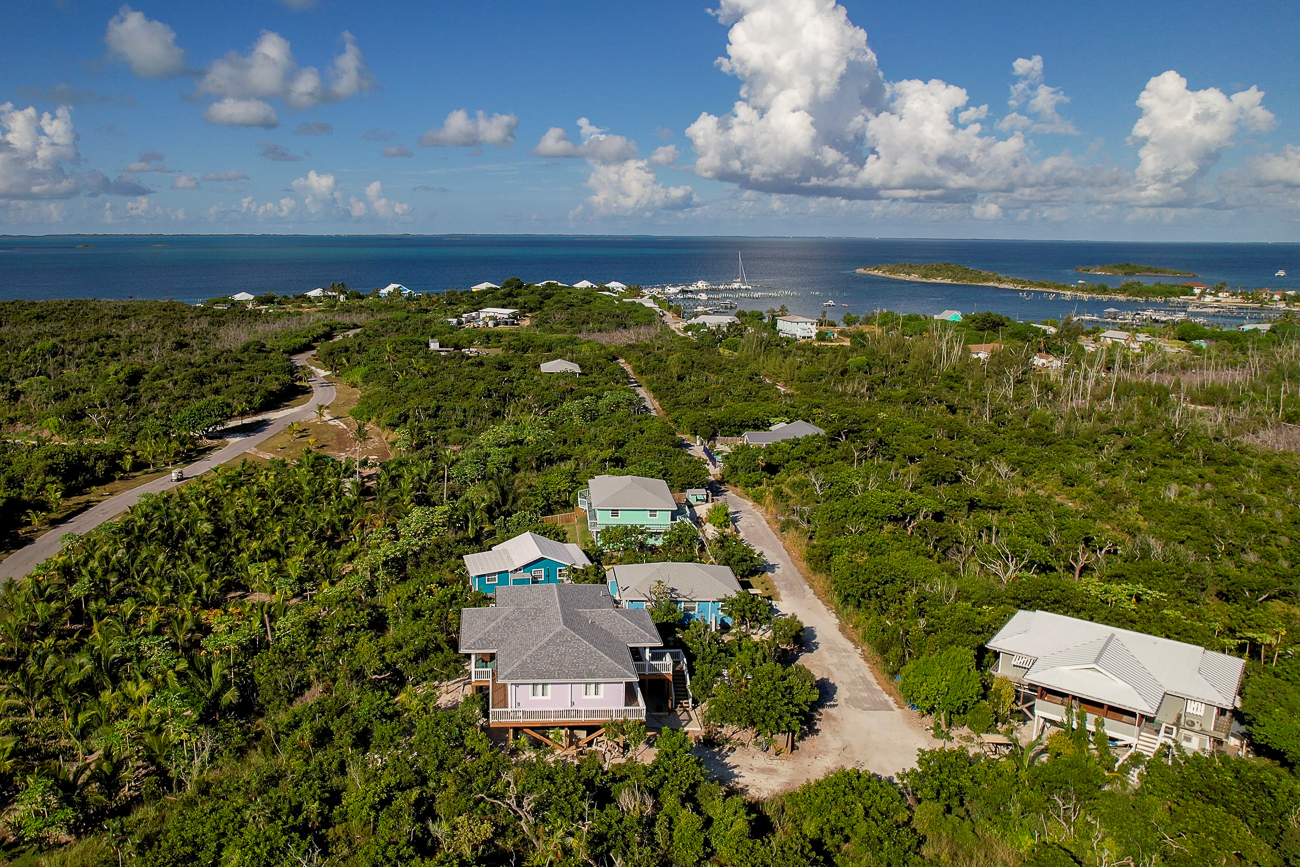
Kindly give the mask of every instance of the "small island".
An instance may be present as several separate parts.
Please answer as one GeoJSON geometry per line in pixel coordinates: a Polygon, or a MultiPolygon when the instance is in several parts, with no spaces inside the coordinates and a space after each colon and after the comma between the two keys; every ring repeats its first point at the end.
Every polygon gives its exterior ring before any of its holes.
{"type": "Polygon", "coordinates": [[[1133,298],[1175,298],[1194,294],[1184,285],[1158,283],[1150,285],[1137,282],[1125,282],[1118,287],[1097,283],[1068,284],[1051,281],[1017,278],[945,262],[941,263],[897,263],[871,266],[857,269],[855,273],[913,282],[977,285],[1016,290],[1074,293],[1122,299],[1133,298]]]}
{"type": "Polygon", "coordinates": [[[1074,269],[1076,272],[1130,277],[1157,276],[1198,277],[1195,272],[1134,264],[1135,263],[1115,263],[1106,265],[1090,266],[1079,266],[1074,269]]]}

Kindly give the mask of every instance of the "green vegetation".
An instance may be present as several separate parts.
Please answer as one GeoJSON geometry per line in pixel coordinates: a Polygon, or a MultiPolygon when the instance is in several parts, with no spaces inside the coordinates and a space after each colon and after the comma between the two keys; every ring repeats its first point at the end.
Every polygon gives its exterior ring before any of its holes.
{"type": "Polygon", "coordinates": [[[1174,298],[1192,294],[1185,286],[1160,283],[1149,285],[1136,282],[1125,282],[1119,288],[1100,283],[1088,284],[1069,284],[1040,280],[1028,280],[970,268],[950,263],[895,263],[858,268],[858,273],[922,282],[937,282],[992,286],[1011,289],[1026,289],[1141,298],[1174,298]]]}
{"type": "Polygon", "coordinates": [[[0,538],[10,539],[22,525],[56,509],[63,500],[138,468],[172,462],[194,447],[195,440],[226,419],[267,410],[304,391],[289,356],[332,334],[338,322],[321,314],[263,314],[245,309],[214,310],[169,302],[101,301],[0,302],[0,427],[6,432],[0,471],[0,538]]]}
{"type": "MultiPolygon", "coordinates": [[[[362,390],[357,419],[398,433],[397,456],[372,473],[319,457],[224,470],[143,502],[122,520],[73,542],[30,578],[0,588],[0,825],[4,857],[17,864],[270,865],[790,865],[1282,865],[1299,863],[1300,670],[1295,661],[1300,525],[1292,483],[1300,457],[1243,444],[1242,437],[1300,420],[1300,342],[1289,324],[1263,334],[1204,331],[1209,348],[1181,356],[1081,350],[1077,323],[1061,322],[1056,336],[985,313],[957,325],[890,313],[868,318],[847,345],[815,346],[778,340],[762,314],[743,314],[744,329],[695,340],[656,330],[637,304],[513,283],[501,291],[387,302],[355,335],[324,347],[325,362],[362,390]],[[1008,683],[990,678],[983,644],[1017,607],[1050,609],[1248,656],[1242,710],[1262,760],[1158,753],[1133,782],[1103,737],[1072,727],[993,760],[958,749],[929,751],[895,782],[847,769],[766,800],[749,800],[712,778],[681,735],[665,731],[644,755],[644,728],[621,724],[599,748],[569,760],[488,737],[478,699],[459,699],[458,610],[488,601],[470,593],[459,557],[527,529],[562,537],[542,515],[571,509],[575,492],[598,471],[663,476],[676,491],[705,482],[703,467],[680,446],[675,432],[723,437],[799,417],[825,428],[829,435],[731,452],[725,478],[770,511],[839,614],[911,700],[945,726],[987,730],[1014,717],[1008,683]],[[485,305],[519,307],[533,319],[531,328],[452,330],[445,318],[485,305]],[[617,358],[627,358],[673,420],[642,414],[617,358]],[[580,362],[582,376],[541,376],[536,365],[556,356],[580,362]],[[1067,358],[1064,370],[1036,371],[1029,361],[1042,348],[1067,358]],[[969,359],[966,344],[996,340],[1006,347],[984,362],[969,359]],[[430,353],[426,339],[490,354],[430,353]]],[[[737,627],[723,637],[663,612],[661,629],[686,648],[711,732],[774,745],[817,724],[818,685],[796,656],[804,628],[748,593],[726,603],[737,627]]],[[[708,535],[677,527],[659,547],[623,537],[581,579],[599,581],[604,564],[662,558],[712,560],[753,575],[762,564],[717,511],[708,535]]],[[[91,472],[118,453],[48,443],[36,473],[91,472]]],[[[185,404],[187,428],[201,429],[210,393],[185,404]]]]}
{"type": "Polygon", "coordinates": [[[1165,276],[1198,277],[1196,273],[1188,271],[1141,265],[1130,263],[1116,263],[1107,265],[1093,266],[1078,266],[1074,270],[1081,273],[1091,273],[1122,276],[1165,276]]]}

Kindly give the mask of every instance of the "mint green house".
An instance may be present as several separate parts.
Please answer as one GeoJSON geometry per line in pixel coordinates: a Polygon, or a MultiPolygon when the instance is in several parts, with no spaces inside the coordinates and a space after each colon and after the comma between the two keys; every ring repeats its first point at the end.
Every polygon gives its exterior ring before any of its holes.
{"type": "Polygon", "coordinates": [[[594,538],[603,529],[616,526],[640,527],[653,537],[660,537],[676,521],[690,519],[685,503],[679,504],[664,480],[632,476],[601,475],[591,479],[587,488],[578,493],[578,506],[586,512],[589,528],[594,538]]]}

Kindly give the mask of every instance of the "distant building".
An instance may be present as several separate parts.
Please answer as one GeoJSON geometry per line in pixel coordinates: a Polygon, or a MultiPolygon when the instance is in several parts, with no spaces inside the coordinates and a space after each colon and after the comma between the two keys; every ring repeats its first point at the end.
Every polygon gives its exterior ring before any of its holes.
{"type": "Polygon", "coordinates": [[[1272,326],[1272,323],[1247,323],[1238,327],[1241,332],[1254,331],[1266,332],[1270,330],[1272,326]]]}
{"type": "Polygon", "coordinates": [[[547,286],[549,285],[568,288],[568,285],[556,280],[550,279],[540,281],[535,285],[542,286],[547,286]]]}
{"type": "Polygon", "coordinates": [[[1129,348],[1136,349],[1140,349],[1141,345],[1131,332],[1119,330],[1106,330],[1097,338],[1102,345],[1123,345],[1129,348]]]}
{"type": "Polygon", "coordinates": [[[994,342],[995,343],[979,344],[969,345],[967,348],[972,358],[984,360],[988,359],[993,353],[1003,348],[1002,344],[994,342]]]}
{"type": "Polygon", "coordinates": [[[576,375],[581,373],[581,369],[578,364],[562,359],[556,359],[540,364],[540,370],[544,373],[571,373],[576,375]]]}
{"type": "Polygon", "coordinates": [[[817,320],[794,315],[778,316],[776,322],[777,331],[779,335],[796,339],[815,339],[817,330],[817,320]]]}
{"type": "Polygon", "coordinates": [[[323,288],[318,287],[305,293],[306,296],[310,298],[339,297],[340,293],[323,288]]]}
{"type": "Polygon", "coordinates": [[[962,321],[962,314],[956,310],[945,310],[931,317],[935,320],[952,322],[956,323],[962,321]]]}
{"type": "Polygon", "coordinates": [[[256,297],[250,293],[242,291],[229,297],[230,299],[237,302],[252,302],[256,297]]]}
{"type": "Polygon", "coordinates": [[[511,308],[504,308],[488,307],[471,314],[481,327],[491,327],[515,324],[519,310],[511,308]]]}
{"type": "Polygon", "coordinates": [[[596,288],[596,284],[584,279],[573,284],[573,288],[588,289],[592,288],[596,288]]]}
{"type": "Polygon", "coordinates": [[[1195,294],[1199,294],[1210,288],[1208,285],[1196,282],[1188,282],[1180,285],[1193,289],[1195,294]]]}
{"type": "Polygon", "coordinates": [[[662,581],[672,599],[682,611],[684,620],[702,620],[715,630],[719,625],[730,624],[730,619],[722,613],[721,604],[723,600],[744,592],[731,569],[725,566],[690,563],[653,563],[617,565],[605,571],[610,593],[621,607],[629,609],[645,609],[653,603],[654,587],[662,581]]]}
{"type": "Polygon", "coordinates": [[[1055,335],[1058,330],[1056,327],[1039,323],[1026,323],[1033,327],[1043,331],[1049,335],[1055,335]]]}
{"type": "Polygon", "coordinates": [[[530,532],[526,532],[493,547],[489,551],[467,554],[463,558],[473,589],[492,595],[501,586],[556,583],[569,581],[570,569],[592,565],[578,545],[558,542],[530,532]]]}
{"type": "Polygon", "coordinates": [[[611,281],[604,284],[610,290],[621,291],[627,289],[627,285],[618,281],[611,281]]]}
{"type": "Polygon", "coordinates": [[[471,290],[475,292],[491,289],[501,288],[496,284],[485,281],[471,287],[471,290]]]}
{"type": "Polygon", "coordinates": [[[1245,664],[1242,659],[1189,644],[1046,612],[1019,610],[986,646],[999,654],[994,673],[1013,681],[1020,694],[1017,704],[1031,717],[1036,735],[1046,727],[1062,727],[1069,708],[1086,729],[1094,729],[1101,720],[1109,738],[1151,756],[1161,744],[1176,744],[1191,752],[1211,752],[1233,741],[1232,717],[1245,664]]]}
{"type": "Polygon", "coordinates": [[[730,325],[739,323],[739,319],[733,315],[723,314],[705,314],[694,317],[686,323],[687,326],[694,325],[702,325],[712,328],[724,328],[730,325]]]}
{"type": "Polygon", "coordinates": [[[1037,353],[1031,361],[1032,366],[1043,369],[1053,370],[1062,368],[1064,364],[1063,360],[1055,356],[1048,353],[1037,353]]]}
{"type": "Polygon", "coordinates": [[[792,422],[775,424],[767,431],[748,431],[743,434],[743,439],[746,444],[760,446],[764,446],[777,442],[802,438],[807,436],[824,435],[824,430],[805,421],[799,420],[792,422]]]}
{"type": "Polygon", "coordinates": [[[414,292],[401,284],[391,283],[379,291],[380,297],[387,297],[396,294],[403,296],[411,295],[414,292]]]}

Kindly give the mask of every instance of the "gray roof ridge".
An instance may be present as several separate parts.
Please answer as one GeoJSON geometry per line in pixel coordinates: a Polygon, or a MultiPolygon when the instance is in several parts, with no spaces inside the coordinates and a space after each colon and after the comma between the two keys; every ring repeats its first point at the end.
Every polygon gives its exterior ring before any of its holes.
{"type": "MultiPolygon", "coordinates": [[[[600,630],[612,639],[621,643],[625,652],[629,653],[626,642],[603,627],[597,621],[602,618],[589,616],[607,611],[613,613],[616,609],[572,609],[568,611],[561,610],[561,620],[565,622],[570,615],[579,615],[585,617],[588,625],[600,630]]],[[[574,629],[564,622],[563,626],[596,653],[611,663],[622,666],[627,660],[616,660],[600,648],[585,635],[574,629]]]]}

